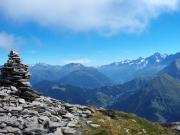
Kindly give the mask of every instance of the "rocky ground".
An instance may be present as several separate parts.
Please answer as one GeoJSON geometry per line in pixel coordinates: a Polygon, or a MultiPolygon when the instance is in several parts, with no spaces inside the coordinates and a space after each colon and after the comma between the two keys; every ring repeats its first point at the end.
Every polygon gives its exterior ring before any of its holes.
{"type": "Polygon", "coordinates": [[[80,135],[82,134],[80,128],[81,124],[80,123],[80,119],[82,122],[82,120],[86,121],[87,118],[91,117],[94,112],[94,110],[90,108],[84,106],[67,104],[57,100],[47,97],[41,96],[33,101],[32,102],[26,101],[15,94],[18,90],[14,87],[12,86],[10,87],[1,87],[0,90],[0,135],[22,135],[20,134],[27,135],[80,135]]]}

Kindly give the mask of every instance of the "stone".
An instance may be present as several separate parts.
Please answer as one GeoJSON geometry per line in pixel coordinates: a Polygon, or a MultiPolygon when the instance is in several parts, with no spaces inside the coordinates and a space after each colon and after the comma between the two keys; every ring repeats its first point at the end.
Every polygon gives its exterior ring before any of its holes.
{"type": "Polygon", "coordinates": [[[43,106],[43,104],[42,103],[37,101],[33,101],[31,104],[31,105],[36,106],[43,106]]]}
{"type": "Polygon", "coordinates": [[[18,128],[14,128],[10,126],[8,126],[4,128],[7,132],[7,133],[11,133],[20,132],[20,129],[18,128]]]}
{"type": "Polygon", "coordinates": [[[63,135],[62,130],[61,128],[57,128],[55,132],[54,131],[54,135],[63,135]]]}
{"type": "Polygon", "coordinates": [[[97,124],[90,124],[91,127],[95,128],[99,128],[101,126],[97,124]]]}
{"type": "Polygon", "coordinates": [[[86,121],[86,122],[88,125],[92,123],[92,121],[86,121]]]}
{"type": "Polygon", "coordinates": [[[0,108],[0,113],[6,113],[8,111],[2,108],[0,108]]]}
{"type": "Polygon", "coordinates": [[[66,125],[69,127],[78,127],[77,122],[73,122],[71,121],[66,125]]]}
{"type": "Polygon", "coordinates": [[[59,115],[59,117],[52,115],[50,118],[51,121],[56,122],[60,122],[61,121],[61,117],[59,115]]]}
{"type": "Polygon", "coordinates": [[[20,98],[19,99],[19,103],[23,104],[27,103],[26,102],[24,99],[20,98]]]}
{"type": "Polygon", "coordinates": [[[47,133],[47,130],[46,129],[38,128],[28,128],[24,129],[22,133],[24,134],[22,135],[43,135],[47,133]]]}
{"type": "Polygon", "coordinates": [[[4,97],[8,96],[8,94],[3,92],[4,91],[0,91],[0,97],[4,97]]]}
{"type": "Polygon", "coordinates": [[[31,115],[38,115],[38,111],[34,110],[28,110],[28,114],[31,115]]]}
{"type": "Polygon", "coordinates": [[[83,111],[84,114],[91,115],[91,111],[89,110],[85,110],[87,111],[83,111]]]}
{"type": "Polygon", "coordinates": [[[63,115],[63,117],[71,119],[72,118],[74,118],[74,115],[70,113],[66,113],[66,115],[63,115]]]}
{"type": "Polygon", "coordinates": [[[54,122],[50,121],[49,124],[49,128],[53,129],[58,127],[62,127],[66,126],[66,123],[64,122],[54,122]]]}
{"type": "MultiPolygon", "coordinates": [[[[28,128],[38,128],[39,126],[38,119],[35,115],[35,117],[27,118],[25,120],[25,126],[28,128]]],[[[42,124],[42,126],[43,126],[43,125],[42,124]]]]}
{"type": "Polygon", "coordinates": [[[40,116],[39,119],[43,121],[50,121],[50,119],[46,116],[40,116]]]}
{"type": "Polygon", "coordinates": [[[3,128],[7,126],[7,124],[3,123],[1,123],[0,126],[0,128],[3,128]]]}
{"type": "Polygon", "coordinates": [[[75,135],[76,134],[76,130],[71,128],[65,128],[64,132],[63,130],[64,135],[75,135]]]}
{"type": "Polygon", "coordinates": [[[11,90],[14,91],[18,91],[16,87],[12,86],[11,85],[11,90]]]}
{"type": "Polygon", "coordinates": [[[0,128],[0,133],[7,133],[7,130],[1,129],[0,128]]]}

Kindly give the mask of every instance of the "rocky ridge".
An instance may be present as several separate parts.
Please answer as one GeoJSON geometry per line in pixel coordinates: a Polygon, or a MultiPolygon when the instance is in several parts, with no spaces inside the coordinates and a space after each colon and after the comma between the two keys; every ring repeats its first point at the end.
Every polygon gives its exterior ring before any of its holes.
{"type": "Polygon", "coordinates": [[[19,90],[14,87],[15,86],[12,86],[8,87],[1,87],[0,90],[0,135],[46,135],[44,134],[51,135],[81,135],[80,126],[80,120],[85,120],[93,114],[94,110],[90,108],[83,106],[77,105],[73,105],[47,97],[41,96],[37,98],[32,101],[26,101],[26,100],[15,95],[15,93],[19,90]]]}

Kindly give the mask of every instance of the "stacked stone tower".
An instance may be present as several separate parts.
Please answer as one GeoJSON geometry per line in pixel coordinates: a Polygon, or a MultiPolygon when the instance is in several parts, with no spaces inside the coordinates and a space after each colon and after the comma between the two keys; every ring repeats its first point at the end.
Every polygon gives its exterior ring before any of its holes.
{"type": "Polygon", "coordinates": [[[1,85],[6,87],[11,86],[13,86],[17,88],[18,90],[18,94],[24,98],[29,100],[38,96],[38,94],[34,91],[33,91],[29,82],[30,76],[30,74],[28,70],[28,65],[23,64],[21,63],[21,59],[17,53],[15,51],[11,50],[9,55],[9,59],[8,59],[7,63],[5,63],[1,70],[0,83],[1,85]]]}

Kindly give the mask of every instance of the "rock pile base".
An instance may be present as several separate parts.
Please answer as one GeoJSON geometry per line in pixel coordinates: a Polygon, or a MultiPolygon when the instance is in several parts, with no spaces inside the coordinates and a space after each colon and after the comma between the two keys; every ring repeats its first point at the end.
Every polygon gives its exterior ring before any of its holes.
{"type": "Polygon", "coordinates": [[[80,127],[79,123],[80,119],[85,119],[89,117],[93,114],[94,110],[90,108],[84,106],[67,104],[57,100],[47,97],[41,96],[37,98],[35,98],[32,102],[28,101],[27,101],[23,98],[21,98],[15,94],[17,90],[15,86],[11,86],[9,87],[0,87],[0,135],[81,135],[80,127]]]}

